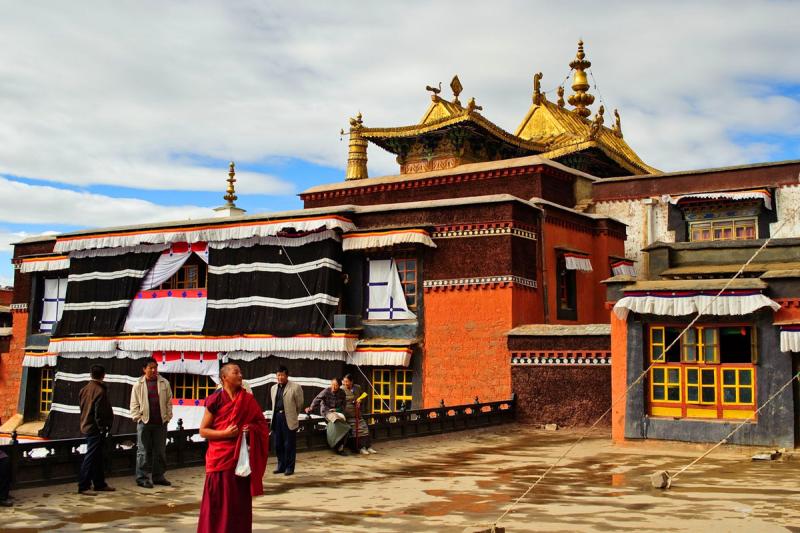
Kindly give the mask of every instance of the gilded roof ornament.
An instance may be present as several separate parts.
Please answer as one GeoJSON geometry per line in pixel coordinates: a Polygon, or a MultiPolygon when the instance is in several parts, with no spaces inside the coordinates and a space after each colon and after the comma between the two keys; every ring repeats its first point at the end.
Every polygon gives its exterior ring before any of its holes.
{"type": "Polygon", "coordinates": [[[605,106],[601,105],[591,124],[590,130],[588,135],[589,139],[595,139],[599,133],[604,123],[604,107],[605,106]]]}
{"type": "Polygon", "coordinates": [[[619,138],[623,138],[621,126],[621,119],[619,113],[616,108],[614,111],[615,120],[615,124],[612,128],[613,133],[619,138]]]}
{"type": "Polygon", "coordinates": [[[226,193],[223,198],[226,200],[226,207],[236,207],[235,202],[238,198],[235,192],[235,185],[234,185],[237,180],[235,178],[235,165],[232,160],[229,165],[229,170],[227,182],[228,182],[226,193]]]}
{"type": "Polygon", "coordinates": [[[571,105],[575,107],[574,112],[585,118],[589,117],[591,113],[588,108],[594,101],[594,96],[587,92],[590,86],[588,80],[585,70],[591,66],[591,62],[584,57],[586,57],[583,47],[583,41],[579,39],[576,57],[569,65],[574,71],[573,82],[571,87],[576,92],[569,96],[568,101],[571,105]]]}
{"type": "Polygon", "coordinates": [[[463,91],[463,87],[457,75],[455,75],[451,81],[450,86],[454,96],[452,103],[459,106],[461,105],[459,98],[460,93],[463,91]]]}
{"type": "Polygon", "coordinates": [[[363,124],[362,114],[359,112],[355,118],[350,118],[349,145],[348,159],[345,178],[346,180],[363,179],[368,177],[367,164],[367,147],[368,141],[362,136],[363,124]]]}
{"type": "Polygon", "coordinates": [[[542,72],[537,72],[539,73],[534,74],[533,81],[534,85],[533,94],[532,101],[533,99],[533,104],[537,105],[541,104],[541,103],[544,98],[544,96],[541,91],[541,80],[543,76],[542,72]]]}
{"type": "Polygon", "coordinates": [[[441,94],[442,83],[440,82],[439,81],[438,88],[428,85],[426,85],[425,90],[431,92],[431,97],[432,101],[436,102],[439,98],[438,96],[440,92],[441,94]]]}
{"type": "Polygon", "coordinates": [[[564,87],[560,85],[557,89],[557,93],[558,97],[557,104],[558,106],[563,108],[565,106],[564,93],[564,87]]]}
{"type": "Polygon", "coordinates": [[[474,97],[471,97],[468,102],[466,109],[467,113],[471,113],[474,111],[479,110],[477,111],[483,110],[483,107],[477,105],[474,97]]]}

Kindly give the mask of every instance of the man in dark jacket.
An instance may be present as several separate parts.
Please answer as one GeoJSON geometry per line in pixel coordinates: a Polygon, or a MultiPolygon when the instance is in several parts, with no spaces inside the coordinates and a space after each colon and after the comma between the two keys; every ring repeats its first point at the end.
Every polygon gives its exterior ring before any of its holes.
{"type": "Polygon", "coordinates": [[[109,433],[113,418],[113,411],[108,396],[107,387],[103,380],[105,376],[105,369],[101,366],[95,365],[90,368],[91,380],[79,393],[80,413],[80,425],[81,433],[85,435],[87,440],[87,448],[79,475],[78,492],[83,495],[96,495],[96,491],[110,492],[116,490],[105,482],[103,453],[106,438],[109,433]],[[93,484],[94,491],[90,490],[93,484]]]}

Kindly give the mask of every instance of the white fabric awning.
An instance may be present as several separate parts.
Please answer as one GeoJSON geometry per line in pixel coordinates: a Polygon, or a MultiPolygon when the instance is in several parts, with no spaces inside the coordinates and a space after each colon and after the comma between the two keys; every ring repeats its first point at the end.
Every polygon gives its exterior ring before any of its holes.
{"type": "Polygon", "coordinates": [[[772,210],[772,200],[770,192],[765,189],[760,189],[756,190],[737,191],[727,192],[720,192],[698,193],[688,194],[677,196],[668,196],[669,203],[676,204],[685,199],[729,199],[734,200],[757,199],[763,200],[766,208],[772,210]]]}
{"type": "Polygon", "coordinates": [[[782,330],[780,333],[780,350],[784,352],[800,352],[800,329],[792,329],[790,330],[782,330]]]}
{"type": "Polygon", "coordinates": [[[39,368],[46,366],[55,367],[58,355],[54,353],[46,353],[26,352],[23,359],[22,366],[24,367],[39,368]]]}
{"type": "Polygon", "coordinates": [[[144,244],[167,244],[177,242],[195,243],[199,242],[226,241],[259,237],[277,236],[287,229],[292,229],[296,232],[309,232],[324,228],[345,231],[355,230],[355,225],[348,219],[334,215],[324,215],[290,219],[274,220],[242,221],[224,224],[212,224],[193,226],[135,230],[79,235],[68,235],[57,238],[54,252],[59,253],[98,248],[108,248],[129,247],[144,244]]]}
{"type": "Polygon", "coordinates": [[[395,348],[389,347],[359,347],[351,356],[349,363],[361,366],[398,366],[407,367],[410,363],[412,351],[410,347],[395,348]]]}
{"type": "Polygon", "coordinates": [[[343,250],[347,251],[389,247],[396,245],[413,243],[433,247],[437,247],[426,230],[418,229],[404,229],[402,230],[394,230],[350,233],[343,235],[343,250]]]}
{"type": "Polygon", "coordinates": [[[564,253],[565,265],[567,270],[572,270],[588,272],[592,272],[593,270],[591,262],[588,256],[572,253],[564,253]]]}
{"type": "Polygon", "coordinates": [[[69,268],[70,260],[68,256],[49,256],[51,257],[32,258],[22,259],[20,266],[20,272],[25,273],[44,272],[66,270],[69,268]]]}
{"type": "Polygon", "coordinates": [[[162,352],[153,354],[153,356],[158,363],[158,371],[166,373],[175,373],[201,375],[218,377],[220,367],[217,353],[189,352],[162,352]]]}
{"type": "Polygon", "coordinates": [[[781,305],[760,293],[738,294],[727,294],[717,297],[708,294],[674,293],[652,294],[627,296],[619,300],[614,307],[614,311],[620,319],[626,319],[629,312],[666,316],[686,316],[701,312],[703,315],[722,316],[738,316],[750,314],[762,308],[769,307],[777,312],[781,305]]]}
{"type": "Polygon", "coordinates": [[[357,339],[355,335],[335,334],[330,336],[306,335],[291,337],[280,337],[254,334],[241,336],[209,337],[198,335],[164,335],[119,337],[91,337],[57,338],[50,340],[48,351],[54,353],[81,352],[113,352],[117,350],[136,352],[184,351],[209,352],[249,351],[258,352],[289,351],[320,351],[324,352],[337,351],[354,351],[357,339]]]}
{"type": "Polygon", "coordinates": [[[625,275],[627,276],[636,277],[636,271],[634,266],[634,262],[629,260],[622,260],[613,262],[612,261],[611,268],[613,276],[625,275]]]}

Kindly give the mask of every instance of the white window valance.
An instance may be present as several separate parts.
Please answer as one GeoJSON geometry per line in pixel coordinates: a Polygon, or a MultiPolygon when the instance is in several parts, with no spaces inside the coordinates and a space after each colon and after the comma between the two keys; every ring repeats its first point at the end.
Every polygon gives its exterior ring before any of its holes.
{"type": "Polygon", "coordinates": [[[55,367],[57,360],[57,354],[51,353],[47,353],[25,352],[22,364],[23,367],[38,368],[46,366],[55,367]]]}
{"type": "Polygon", "coordinates": [[[31,258],[23,259],[20,264],[20,273],[47,272],[65,270],[69,269],[70,261],[68,256],[49,256],[51,257],[31,258]]]}
{"type": "Polygon", "coordinates": [[[572,253],[564,253],[565,265],[566,269],[587,272],[592,272],[593,270],[591,262],[587,255],[572,253]]]}
{"type": "Polygon", "coordinates": [[[780,350],[784,352],[800,352],[800,329],[785,329],[780,332],[780,350]]]}
{"type": "Polygon", "coordinates": [[[427,231],[420,229],[406,229],[402,230],[394,230],[350,233],[342,236],[343,242],[343,250],[346,251],[388,247],[401,244],[420,244],[435,248],[436,246],[427,231]]]}
{"type": "Polygon", "coordinates": [[[611,268],[613,276],[625,275],[627,276],[636,277],[636,271],[634,266],[634,262],[629,260],[623,260],[617,261],[611,263],[611,268]]]}
{"type": "Polygon", "coordinates": [[[417,316],[409,310],[395,261],[391,259],[379,260],[369,260],[367,319],[374,319],[394,320],[401,319],[413,319],[417,316]]]}
{"type": "Polygon", "coordinates": [[[662,316],[686,316],[701,312],[705,315],[720,316],[738,316],[750,314],[768,306],[777,312],[781,305],[760,293],[740,293],[724,294],[718,297],[712,294],[692,293],[688,292],[680,293],[674,293],[664,292],[625,296],[617,302],[613,309],[617,316],[621,319],[626,319],[629,312],[662,316]]]}
{"type": "Polygon", "coordinates": [[[676,204],[685,199],[729,199],[734,200],[757,199],[763,200],[766,208],[772,210],[772,198],[770,192],[765,189],[758,189],[756,190],[721,192],[697,193],[675,196],[666,196],[666,199],[672,204],[676,204]]]}
{"type": "Polygon", "coordinates": [[[348,364],[354,364],[360,366],[396,366],[407,367],[410,363],[412,352],[411,347],[358,347],[348,360],[348,364]]]}
{"type": "Polygon", "coordinates": [[[68,235],[57,238],[54,251],[60,253],[99,248],[109,248],[130,247],[146,244],[166,244],[178,242],[190,243],[247,239],[254,237],[264,237],[277,236],[287,229],[291,229],[296,232],[310,232],[322,229],[338,229],[345,232],[355,230],[355,225],[348,219],[333,215],[277,220],[242,221],[233,223],[152,229],[143,229],[107,233],[80,235],[68,235]]]}
{"type": "Polygon", "coordinates": [[[153,354],[154,359],[158,362],[158,371],[165,373],[184,374],[203,375],[207,376],[218,377],[220,368],[218,356],[216,352],[211,353],[197,352],[162,352],[153,354]]]}

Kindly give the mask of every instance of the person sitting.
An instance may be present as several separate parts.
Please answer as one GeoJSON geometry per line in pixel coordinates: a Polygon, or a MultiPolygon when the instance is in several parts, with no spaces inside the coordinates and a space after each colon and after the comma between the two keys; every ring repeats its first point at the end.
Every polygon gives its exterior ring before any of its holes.
{"type": "Polygon", "coordinates": [[[353,451],[364,455],[378,453],[371,445],[371,439],[368,425],[362,415],[361,409],[362,395],[362,388],[354,382],[351,374],[346,374],[343,379],[342,388],[346,397],[346,402],[344,412],[347,422],[351,429],[351,434],[349,440],[350,447],[353,451]]]}
{"type": "Polygon", "coordinates": [[[344,410],[346,399],[344,391],[341,388],[341,382],[339,378],[332,378],[330,387],[323,389],[314,399],[309,407],[305,409],[306,414],[319,409],[320,414],[324,417],[327,423],[327,438],[329,446],[341,455],[346,455],[345,446],[347,437],[350,432],[350,428],[345,419],[344,410]]]}

